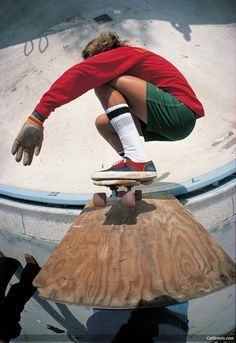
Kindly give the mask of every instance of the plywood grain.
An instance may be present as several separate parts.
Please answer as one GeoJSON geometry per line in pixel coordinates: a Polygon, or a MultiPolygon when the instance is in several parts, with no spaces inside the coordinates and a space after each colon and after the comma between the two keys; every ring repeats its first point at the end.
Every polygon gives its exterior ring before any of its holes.
{"type": "Polygon", "coordinates": [[[171,304],[181,302],[210,293],[235,283],[235,264],[224,251],[184,206],[170,194],[166,193],[149,194],[149,195],[137,202],[134,208],[128,209],[118,202],[108,204],[107,208],[97,209],[89,202],[50,257],[34,281],[34,285],[41,288],[40,295],[44,298],[52,299],[56,301],[103,308],[130,308],[171,304]]]}

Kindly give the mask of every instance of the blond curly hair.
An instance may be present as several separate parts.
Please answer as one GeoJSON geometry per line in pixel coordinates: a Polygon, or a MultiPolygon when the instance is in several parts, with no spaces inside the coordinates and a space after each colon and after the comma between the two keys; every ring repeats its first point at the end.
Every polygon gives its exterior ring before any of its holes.
{"type": "Polygon", "coordinates": [[[119,35],[117,33],[110,31],[103,31],[99,33],[99,35],[89,42],[82,51],[82,55],[83,59],[86,59],[93,56],[106,51],[116,48],[128,45],[128,40],[123,40],[119,39],[119,35]]]}

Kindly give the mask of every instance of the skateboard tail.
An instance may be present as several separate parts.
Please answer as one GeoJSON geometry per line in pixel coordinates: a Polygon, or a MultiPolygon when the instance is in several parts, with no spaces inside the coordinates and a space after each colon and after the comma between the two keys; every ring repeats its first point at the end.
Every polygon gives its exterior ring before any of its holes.
{"type": "Polygon", "coordinates": [[[178,304],[201,297],[214,293],[232,285],[236,281],[232,281],[219,285],[219,289],[217,286],[213,289],[203,289],[197,293],[184,296],[182,295],[178,298],[173,298],[169,295],[163,294],[154,298],[149,300],[141,299],[138,301],[131,302],[127,301],[116,301],[113,299],[109,302],[100,301],[100,302],[95,299],[91,299],[87,301],[85,299],[79,298],[75,299],[74,296],[64,296],[59,293],[53,291],[46,288],[41,290],[40,289],[39,297],[45,300],[53,301],[64,304],[77,305],[87,307],[91,307],[101,309],[113,309],[120,310],[129,309],[161,307],[174,305],[178,304]]]}

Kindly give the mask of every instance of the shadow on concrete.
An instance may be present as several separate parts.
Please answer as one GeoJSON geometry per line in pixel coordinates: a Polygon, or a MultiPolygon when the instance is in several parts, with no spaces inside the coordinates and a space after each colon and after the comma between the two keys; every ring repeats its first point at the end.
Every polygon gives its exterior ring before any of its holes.
{"type": "MultiPolygon", "coordinates": [[[[57,307],[57,309],[54,308],[48,301],[40,299],[38,296],[38,292],[34,296],[34,300],[36,300],[48,314],[50,314],[54,319],[56,321],[64,328],[65,328],[67,336],[69,337],[75,335],[82,337],[86,335],[87,331],[84,325],[80,323],[80,321],[73,315],[69,309],[66,304],[55,303],[57,307]]],[[[53,327],[47,326],[48,330],[54,331],[56,333],[62,333],[64,332],[59,332],[53,327]]]]}
{"type": "MultiPolygon", "coordinates": [[[[53,332],[59,335],[65,333],[69,339],[69,340],[74,341],[69,337],[75,335],[82,337],[86,335],[87,331],[84,325],[80,323],[80,321],[72,314],[67,305],[56,303],[57,309],[54,308],[48,301],[41,299],[38,295],[38,290],[33,296],[33,298],[56,322],[66,330],[62,330],[54,326],[47,325],[48,332],[52,331],[53,332]]],[[[23,269],[21,265],[17,270],[15,274],[19,280],[23,269]]],[[[49,341],[52,340],[54,341],[56,336],[52,335],[47,335],[47,339],[50,338],[49,341]]],[[[39,339],[43,341],[43,337],[37,337],[39,339]]],[[[34,338],[37,336],[36,334],[34,338]]]]}
{"type": "Polygon", "coordinates": [[[94,315],[89,318],[87,322],[88,334],[88,338],[95,342],[101,341],[106,342],[120,343],[127,342],[141,342],[145,343],[154,342],[186,342],[186,338],[188,331],[188,319],[187,315],[188,309],[188,303],[181,304],[164,308],[156,308],[132,310],[101,310],[95,311],[94,315]]]}
{"type": "MultiPolygon", "coordinates": [[[[40,52],[43,52],[48,46],[48,35],[63,31],[72,28],[78,28],[81,24],[86,25],[95,32],[102,28],[94,21],[94,17],[107,13],[113,19],[110,23],[111,28],[114,23],[132,19],[137,20],[139,35],[144,42],[149,39],[149,33],[142,21],[145,20],[156,20],[169,22],[172,27],[179,31],[183,38],[187,41],[191,41],[191,25],[214,25],[231,24],[236,22],[236,2],[233,0],[210,0],[206,1],[202,0],[197,1],[193,0],[178,0],[174,1],[170,0],[148,0],[141,2],[138,11],[136,5],[123,0],[120,0],[118,4],[107,0],[96,1],[89,0],[85,2],[74,0],[68,0],[65,2],[59,2],[56,0],[26,1],[28,0],[3,0],[1,3],[0,26],[1,35],[0,38],[0,49],[26,42],[25,51],[25,55],[30,54],[34,47],[33,40],[39,39],[40,52]]],[[[122,35],[127,34],[129,38],[132,34],[129,28],[126,32],[122,27],[122,35]]],[[[86,27],[84,34],[86,37],[86,27]]]]}
{"type": "MultiPolygon", "coordinates": [[[[71,312],[66,304],[55,303],[57,308],[53,307],[48,301],[39,298],[37,290],[33,297],[36,302],[65,330],[60,329],[55,326],[47,325],[47,329],[50,334],[39,335],[35,334],[29,336],[23,335],[18,338],[18,341],[29,339],[40,341],[64,341],[70,341],[74,342],[89,341],[99,342],[99,341],[119,343],[128,342],[133,342],[141,338],[143,343],[153,342],[155,336],[155,342],[163,342],[163,340],[172,342],[178,337],[178,342],[186,342],[186,338],[188,331],[188,302],[180,304],[163,307],[156,307],[131,310],[106,310],[94,309],[94,314],[89,318],[85,327],[71,312]]],[[[16,272],[16,276],[18,280],[23,269],[20,265],[16,272]]]]}

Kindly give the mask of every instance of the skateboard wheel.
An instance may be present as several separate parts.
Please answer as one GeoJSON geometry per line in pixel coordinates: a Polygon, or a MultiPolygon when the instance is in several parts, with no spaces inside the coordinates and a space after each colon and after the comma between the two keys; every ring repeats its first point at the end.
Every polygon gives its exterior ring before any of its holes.
{"type": "Polygon", "coordinates": [[[118,197],[123,197],[126,193],[126,191],[118,191],[118,197]]]}
{"type": "Polygon", "coordinates": [[[142,191],[140,190],[136,190],[135,193],[135,199],[138,200],[142,200],[142,191]]]}
{"type": "Polygon", "coordinates": [[[94,206],[101,208],[106,206],[106,204],[107,198],[106,193],[95,193],[93,196],[93,202],[94,206]]]}
{"type": "Polygon", "coordinates": [[[132,191],[128,191],[122,198],[122,204],[127,207],[130,208],[134,206],[135,204],[135,195],[132,191]]]}

